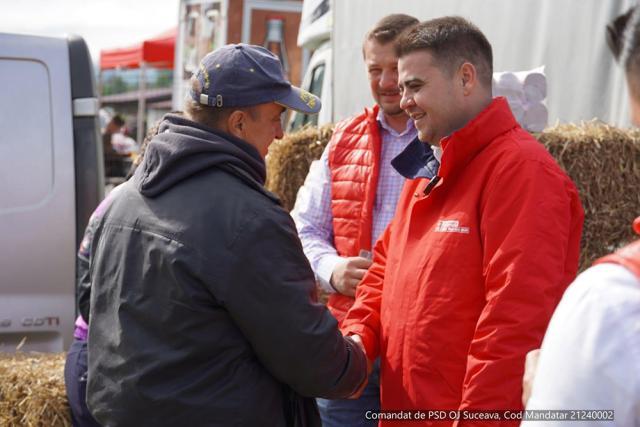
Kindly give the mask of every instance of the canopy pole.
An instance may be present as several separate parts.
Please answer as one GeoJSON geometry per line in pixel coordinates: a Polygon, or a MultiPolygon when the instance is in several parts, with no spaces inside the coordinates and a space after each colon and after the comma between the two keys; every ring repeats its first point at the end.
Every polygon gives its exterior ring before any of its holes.
{"type": "Polygon", "coordinates": [[[146,105],[145,106],[146,96],[146,69],[147,65],[145,61],[141,61],[140,66],[139,89],[138,107],[137,118],[137,128],[136,141],[138,145],[141,145],[143,140],[146,133],[144,127],[144,121],[146,105]]]}
{"type": "Polygon", "coordinates": [[[100,68],[98,74],[97,93],[99,101],[99,103],[103,95],[102,93],[103,87],[103,72],[102,68],[100,68]]]}

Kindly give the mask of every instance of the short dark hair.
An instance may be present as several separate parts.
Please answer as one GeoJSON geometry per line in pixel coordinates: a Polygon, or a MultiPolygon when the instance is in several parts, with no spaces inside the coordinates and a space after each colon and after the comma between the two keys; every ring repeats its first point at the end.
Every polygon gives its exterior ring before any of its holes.
{"type": "Polygon", "coordinates": [[[112,117],[111,121],[113,124],[119,127],[123,127],[125,125],[125,121],[121,114],[116,114],[112,117]]]}
{"type": "Polygon", "coordinates": [[[640,98],[640,9],[635,5],[612,21],[606,28],[607,43],[615,58],[622,66],[626,73],[632,95],[637,98],[640,98]]]}
{"type": "Polygon", "coordinates": [[[418,19],[412,16],[404,14],[392,14],[384,17],[376,23],[372,29],[368,31],[365,37],[365,42],[370,40],[375,41],[381,45],[385,45],[395,40],[398,36],[411,27],[419,23],[418,19]]]}
{"type": "MultiPolygon", "coordinates": [[[[257,110],[252,107],[218,107],[202,104],[196,101],[189,95],[185,101],[184,112],[186,116],[195,122],[204,126],[214,129],[220,128],[226,119],[235,111],[239,110],[248,112],[254,120],[257,116],[257,110]]],[[[196,78],[192,77],[191,82],[192,90],[199,94],[200,84],[196,78]]]]}
{"type": "Polygon", "coordinates": [[[479,80],[485,87],[491,88],[493,71],[493,58],[491,45],[479,28],[464,18],[455,16],[448,16],[419,23],[401,35],[396,44],[396,53],[399,58],[419,50],[427,50],[433,55],[435,59],[445,67],[445,71],[452,74],[466,61],[474,65],[477,71],[479,80]]]}

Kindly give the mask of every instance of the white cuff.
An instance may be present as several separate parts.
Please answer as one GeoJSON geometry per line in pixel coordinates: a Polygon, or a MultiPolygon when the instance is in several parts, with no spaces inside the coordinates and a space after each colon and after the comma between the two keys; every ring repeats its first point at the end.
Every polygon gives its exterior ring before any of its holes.
{"type": "Polygon", "coordinates": [[[330,283],[330,280],[333,272],[338,264],[343,261],[343,258],[337,255],[327,255],[322,257],[318,263],[316,274],[318,282],[324,291],[328,293],[336,293],[336,291],[330,283]]]}

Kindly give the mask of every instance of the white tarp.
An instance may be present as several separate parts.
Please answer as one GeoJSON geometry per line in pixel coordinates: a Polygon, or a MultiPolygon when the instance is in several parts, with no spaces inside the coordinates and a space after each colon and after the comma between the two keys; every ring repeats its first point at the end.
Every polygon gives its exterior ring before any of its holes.
{"type": "Polygon", "coordinates": [[[547,87],[546,78],[544,71],[544,65],[533,70],[512,72],[513,71],[493,72],[492,91],[494,96],[502,96],[506,98],[513,113],[515,118],[521,126],[527,130],[534,132],[539,132],[545,129],[548,124],[548,110],[546,106],[547,87]]]}
{"type": "Polygon", "coordinates": [[[551,126],[556,122],[577,122],[594,118],[622,126],[628,125],[628,104],[623,72],[615,62],[606,45],[605,27],[608,22],[634,4],[634,0],[410,0],[386,1],[364,0],[333,0],[334,100],[334,120],[339,120],[360,111],[373,103],[368,87],[361,51],[364,34],[378,20],[389,13],[407,13],[424,20],[446,15],[459,15],[471,20],[483,31],[493,46],[494,60],[494,71],[528,70],[544,65],[547,82],[547,104],[551,126]]]}

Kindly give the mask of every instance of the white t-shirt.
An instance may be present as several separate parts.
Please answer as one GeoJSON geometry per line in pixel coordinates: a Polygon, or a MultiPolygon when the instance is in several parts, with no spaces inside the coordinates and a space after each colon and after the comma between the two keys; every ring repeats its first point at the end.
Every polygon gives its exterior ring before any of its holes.
{"type": "MultiPolygon", "coordinates": [[[[544,339],[530,399],[526,410],[613,410],[615,420],[606,422],[591,420],[576,423],[546,421],[541,424],[534,421],[523,421],[522,426],[550,427],[558,425],[571,425],[575,427],[600,426],[640,426],[640,281],[628,270],[616,264],[601,264],[588,269],[576,279],[566,292],[553,315],[544,339]]],[[[597,412],[591,416],[600,416],[597,412]]]]}

